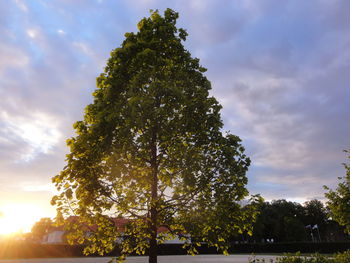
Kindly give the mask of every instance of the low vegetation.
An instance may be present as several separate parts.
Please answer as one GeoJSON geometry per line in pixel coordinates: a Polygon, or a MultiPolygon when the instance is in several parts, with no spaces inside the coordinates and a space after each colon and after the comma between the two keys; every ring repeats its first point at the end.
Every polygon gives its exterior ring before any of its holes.
{"type": "Polygon", "coordinates": [[[350,263],[350,250],[347,250],[346,252],[334,254],[333,256],[328,256],[316,253],[308,256],[303,255],[302,256],[300,252],[293,254],[289,253],[277,258],[275,260],[271,259],[267,260],[263,258],[257,258],[254,256],[250,258],[249,259],[249,263],[263,263],[267,262],[272,263],[350,263]]]}

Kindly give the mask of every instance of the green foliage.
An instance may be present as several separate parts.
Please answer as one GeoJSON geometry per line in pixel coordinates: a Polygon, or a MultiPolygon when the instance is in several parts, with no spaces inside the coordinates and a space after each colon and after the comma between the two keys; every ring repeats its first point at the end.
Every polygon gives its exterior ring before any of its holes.
{"type": "Polygon", "coordinates": [[[34,224],[31,230],[31,236],[34,240],[38,241],[42,241],[43,237],[48,233],[54,228],[54,225],[51,219],[49,218],[41,218],[39,221],[34,224]]]}
{"type": "Polygon", "coordinates": [[[328,217],[327,210],[322,202],[318,200],[314,199],[304,203],[304,209],[305,213],[304,224],[307,225],[313,225],[317,224],[321,230],[323,228],[328,219],[328,217]]]}
{"type": "Polygon", "coordinates": [[[350,250],[348,250],[342,253],[338,253],[334,255],[334,262],[339,263],[350,263],[350,250]]]}
{"type": "Polygon", "coordinates": [[[257,242],[262,242],[262,240],[271,239],[271,238],[276,242],[310,241],[321,239],[323,241],[341,241],[348,240],[347,236],[343,233],[343,228],[336,222],[330,219],[329,212],[325,206],[321,201],[315,199],[306,202],[302,205],[298,203],[282,200],[274,200],[271,202],[264,202],[259,208],[259,214],[255,223],[254,224],[253,236],[249,240],[257,242]],[[318,228],[313,228],[316,224],[318,228]]]}
{"type": "Polygon", "coordinates": [[[298,252],[294,254],[292,253],[287,253],[280,257],[276,257],[276,261],[271,259],[268,261],[263,258],[257,258],[254,256],[251,258],[249,258],[249,263],[266,263],[264,262],[277,263],[350,263],[350,250],[348,250],[342,253],[338,253],[331,257],[322,255],[317,253],[307,256],[303,256],[298,252]]]}
{"type": "MultiPolygon", "coordinates": [[[[341,225],[345,227],[345,231],[350,235],[350,164],[343,163],[344,167],[346,171],[346,177],[339,177],[340,182],[335,190],[332,190],[325,186],[325,189],[329,191],[325,195],[328,200],[327,205],[330,211],[332,219],[336,221],[341,225]]],[[[350,150],[347,150],[346,153],[350,153],[350,150]]],[[[350,160],[350,156],[348,156],[349,161],[350,160]]]]}
{"type": "Polygon", "coordinates": [[[295,254],[289,253],[284,255],[284,256],[276,258],[276,263],[329,263],[334,262],[333,259],[317,253],[310,256],[301,256],[300,252],[299,252],[295,254]]]}
{"type": "Polygon", "coordinates": [[[182,45],[187,35],[186,30],[176,28],[177,13],[167,8],[163,17],[156,11],[138,23],[138,33],[126,33],[122,46],[112,51],[104,72],[97,79],[97,88],[93,94],[94,102],[86,107],[84,119],[73,124],[77,135],[67,140],[70,152],[67,156],[67,164],[61,173],[52,179],[60,193],[52,199],[52,204],[57,206],[59,212],[65,216],[73,214],[78,216],[71,224],[69,238],[72,242],[89,244],[85,252],[102,254],[112,250],[117,237],[121,238],[121,258],[130,253],[144,254],[148,248],[154,258],[156,244],[174,237],[184,240],[191,253],[196,253],[195,247],[203,241],[227,253],[228,238],[234,234],[245,232],[251,233],[251,223],[256,216],[256,204],[260,202],[260,196],[252,197],[251,204],[243,207],[238,203],[248,195],[246,173],[251,161],[245,154],[239,137],[221,132],[223,125],[220,115],[221,106],[214,97],[209,96],[210,83],[203,74],[206,70],[199,63],[182,45]],[[111,215],[132,219],[131,223],[123,230],[118,230],[110,219],[111,215]],[[169,232],[157,235],[158,227],[165,227],[169,232]]]}
{"type": "Polygon", "coordinates": [[[275,200],[270,203],[266,202],[261,205],[259,209],[260,212],[257,218],[256,222],[254,226],[254,233],[253,238],[259,242],[263,239],[272,239],[276,242],[280,242],[301,241],[306,239],[306,235],[305,226],[303,220],[305,216],[305,210],[303,206],[297,203],[287,201],[282,199],[283,200],[275,200]]]}

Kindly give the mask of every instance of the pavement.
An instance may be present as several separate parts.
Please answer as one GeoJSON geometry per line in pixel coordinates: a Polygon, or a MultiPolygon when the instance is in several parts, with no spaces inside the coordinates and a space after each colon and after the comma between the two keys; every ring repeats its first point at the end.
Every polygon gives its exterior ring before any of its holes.
{"type": "MultiPolygon", "coordinates": [[[[247,263],[252,256],[250,255],[231,255],[227,256],[219,255],[199,255],[195,256],[182,255],[178,256],[158,256],[158,263],[222,263],[247,263]]],[[[109,257],[85,257],[83,258],[62,258],[28,259],[22,259],[0,260],[0,263],[107,263],[112,259],[109,257]]],[[[128,257],[125,263],[148,263],[148,257],[139,256],[137,257],[128,257]]],[[[269,255],[260,256],[260,255],[255,258],[263,258],[267,261],[264,262],[270,262],[270,258],[274,260],[277,256],[267,256],[269,255]]]]}

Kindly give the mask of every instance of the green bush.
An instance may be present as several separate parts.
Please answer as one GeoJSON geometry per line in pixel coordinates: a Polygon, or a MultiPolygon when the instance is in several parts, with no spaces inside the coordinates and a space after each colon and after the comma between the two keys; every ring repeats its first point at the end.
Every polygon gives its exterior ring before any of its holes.
{"type": "Polygon", "coordinates": [[[338,253],[334,255],[334,262],[337,263],[350,263],[350,250],[348,250],[342,253],[338,253]]]}
{"type": "Polygon", "coordinates": [[[319,254],[317,253],[310,256],[301,256],[300,252],[299,252],[295,254],[287,254],[281,257],[276,258],[276,263],[334,263],[333,259],[319,254]]]}
{"type": "Polygon", "coordinates": [[[284,255],[280,257],[277,257],[275,261],[271,259],[270,260],[266,260],[263,258],[257,258],[254,256],[251,258],[249,258],[249,263],[350,263],[350,250],[347,250],[346,252],[340,253],[335,254],[333,257],[328,257],[317,253],[309,256],[303,256],[298,252],[294,254],[290,253],[284,255]]]}
{"type": "Polygon", "coordinates": [[[295,253],[299,251],[305,254],[317,253],[324,254],[332,254],[345,251],[350,249],[350,242],[297,242],[279,243],[257,243],[237,244],[233,243],[230,249],[230,253],[249,253],[247,254],[256,253],[263,253],[267,254],[272,253],[295,253]]]}

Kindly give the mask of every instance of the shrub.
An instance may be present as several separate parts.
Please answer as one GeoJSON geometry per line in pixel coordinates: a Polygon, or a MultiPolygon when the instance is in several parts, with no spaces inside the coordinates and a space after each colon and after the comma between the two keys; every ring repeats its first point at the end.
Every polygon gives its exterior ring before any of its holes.
{"type": "Polygon", "coordinates": [[[303,256],[298,252],[294,254],[292,253],[287,253],[280,257],[277,257],[275,261],[271,259],[270,260],[266,260],[263,258],[257,258],[254,256],[251,258],[249,258],[249,263],[350,263],[350,250],[347,250],[346,252],[340,253],[335,254],[333,257],[328,257],[317,253],[309,256],[303,256]]]}
{"type": "Polygon", "coordinates": [[[281,257],[276,258],[276,263],[334,263],[334,260],[331,258],[321,255],[317,253],[310,256],[301,256],[300,252],[299,252],[295,254],[287,254],[281,257]]]}
{"type": "Polygon", "coordinates": [[[337,263],[350,263],[350,250],[348,250],[342,253],[339,253],[335,254],[334,258],[334,262],[337,263]]]}

